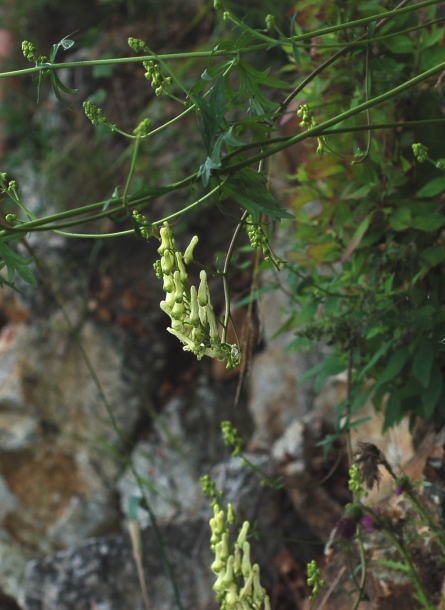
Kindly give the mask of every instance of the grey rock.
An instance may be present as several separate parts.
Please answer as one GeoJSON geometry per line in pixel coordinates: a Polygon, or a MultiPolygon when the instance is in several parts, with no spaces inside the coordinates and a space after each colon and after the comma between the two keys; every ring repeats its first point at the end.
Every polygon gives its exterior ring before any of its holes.
{"type": "MultiPolygon", "coordinates": [[[[67,551],[54,554],[43,559],[30,562],[27,568],[23,590],[19,602],[23,610],[98,610],[145,610],[129,535],[118,535],[101,539],[88,541],[74,547],[67,551]]],[[[209,546],[209,527],[202,519],[179,525],[167,525],[160,528],[165,550],[170,559],[184,610],[210,610],[216,606],[211,588],[214,578],[210,570],[211,556],[209,546]]],[[[150,610],[172,610],[177,607],[171,581],[167,577],[161,551],[152,526],[142,531],[143,564],[150,610]]]]}

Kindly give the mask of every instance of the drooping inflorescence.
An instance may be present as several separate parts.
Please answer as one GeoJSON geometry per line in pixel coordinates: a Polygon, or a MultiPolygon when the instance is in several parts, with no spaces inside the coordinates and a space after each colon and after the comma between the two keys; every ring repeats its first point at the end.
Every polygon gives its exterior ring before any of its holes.
{"type": "Polygon", "coordinates": [[[184,345],[184,350],[193,352],[199,360],[205,355],[226,363],[228,370],[240,366],[241,356],[237,345],[232,345],[222,341],[219,332],[219,324],[213,310],[207,278],[207,274],[203,269],[200,273],[200,282],[198,287],[189,285],[188,275],[185,266],[193,260],[193,250],[198,241],[197,235],[193,237],[188,247],[183,254],[176,249],[173,235],[167,221],[160,230],[161,244],[158,249],[161,259],[155,262],[154,266],[158,278],[163,280],[163,286],[167,296],[160,304],[161,309],[171,318],[171,326],[167,330],[178,338],[184,345]]]}

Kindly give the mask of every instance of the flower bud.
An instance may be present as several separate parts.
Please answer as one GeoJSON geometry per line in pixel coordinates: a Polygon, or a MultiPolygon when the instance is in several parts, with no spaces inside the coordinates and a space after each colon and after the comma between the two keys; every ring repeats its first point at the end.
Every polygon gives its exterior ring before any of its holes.
{"type": "Polygon", "coordinates": [[[198,242],[198,236],[195,235],[191,240],[189,245],[186,249],[184,253],[184,261],[186,264],[190,264],[193,260],[193,252],[195,247],[198,242]]]}
{"type": "Polygon", "coordinates": [[[205,271],[201,269],[200,276],[200,284],[198,290],[198,303],[203,307],[207,305],[208,301],[208,291],[207,276],[205,271]]]}
{"type": "Polygon", "coordinates": [[[161,267],[163,274],[170,275],[174,267],[175,261],[173,255],[170,250],[165,250],[165,251],[161,258],[161,267]]]}
{"type": "Polygon", "coordinates": [[[177,267],[179,271],[181,283],[186,284],[188,281],[188,275],[185,269],[184,263],[180,252],[176,251],[175,254],[176,261],[177,267]]]}
{"type": "Polygon", "coordinates": [[[180,271],[176,270],[173,275],[175,287],[175,299],[176,303],[183,303],[183,293],[184,291],[180,276],[180,271]]]}
{"type": "Polygon", "coordinates": [[[199,323],[199,306],[197,298],[197,291],[195,286],[191,286],[190,291],[190,324],[195,327],[198,327],[199,323]]]}

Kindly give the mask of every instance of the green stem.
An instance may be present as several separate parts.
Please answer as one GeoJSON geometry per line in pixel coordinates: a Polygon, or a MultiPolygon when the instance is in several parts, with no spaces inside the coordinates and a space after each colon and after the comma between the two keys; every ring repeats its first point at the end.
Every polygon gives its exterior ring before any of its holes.
{"type": "Polygon", "coordinates": [[[404,545],[395,534],[386,530],[386,533],[404,561],[408,570],[409,576],[417,591],[418,599],[423,606],[425,610],[435,610],[435,607],[429,602],[425,591],[420,581],[416,570],[412,562],[411,557],[404,545]]]}
{"type": "MultiPolygon", "coordinates": [[[[268,156],[274,155],[284,149],[309,137],[316,137],[325,132],[328,128],[344,121],[368,109],[381,104],[386,101],[400,94],[430,77],[445,69],[445,62],[442,62],[435,67],[430,69],[383,94],[360,104],[354,108],[346,111],[335,117],[327,120],[301,133],[286,140],[285,144],[279,144],[270,148],[266,152],[262,152],[232,165],[228,165],[223,168],[223,172],[228,172],[232,173],[242,168],[252,164],[268,156]]],[[[371,128],[366,125],[366,129],[371,128]]]]}
{"type": "MultiPolygon", "coordinates": [[[[1,73],[0,78],[33,74],[46,70],[58,70],[64,68],[84,67],[102,65],[110,65],[132,63],[140,63],[154,58],[160,61],[167,60],[195,58],[205,58],[223,56],[236,56],[240,54],[256,52],[268,48],[271,43],[276,44],[277,40],[267,37],[268,42],[234,50],[223,50],[165,54],[97,60],[88,60],[73,62],[63,62],[55,64],[47,63],[30,68],[1,73]]],[[[280,44],[296,42],[368,24],[378,20],[386,20],[408,12],[412,12],[425,7],[440,3],[440,0],[426,0],[412,6],[406,7],[367,17],[347,23],[320,29],[304,34],[287,38],[281,41],[280,44]]],[[[259,35],[261,33],[254,31],[259,35]]]]}
{"type": "Polygon", "coordinates": [[[415,493],[411,489],[407,489],[403,491],[405,495],[410,501],[420,515],[427,524],[431,532],[435,537],[445,555],[445,536],[442,529],[438,527],[428,510],[425,508],[415,493]]]}

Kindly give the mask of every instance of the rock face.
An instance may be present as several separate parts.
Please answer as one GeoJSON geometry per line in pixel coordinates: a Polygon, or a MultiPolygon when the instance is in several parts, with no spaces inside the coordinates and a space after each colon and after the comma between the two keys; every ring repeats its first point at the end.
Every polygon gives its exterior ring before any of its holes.
{"type": "Polygon", "coordinates": [[[211,589],[213,577],[210,571],[211,555],[207,540],[208,523],[199,519],[180,525],[165,525],[160,530],[164,549],[159,547],[153,528],[149,527],[142,532],[143,563],[148,605],[144,604],[130,537],[126,535],[119,535],[86,542],[70,550],[52,555],[42,560],[32,561],[28,566],[24,583],[24,593],[19,597],[22,610],[144,610],[150,609],[169,610],[177,607],[172,583],[166,575],[161,554],[166,553],[171,563],[179,595],[184,609],[209,610],[216,607],[211,589]]]}

